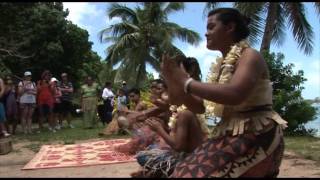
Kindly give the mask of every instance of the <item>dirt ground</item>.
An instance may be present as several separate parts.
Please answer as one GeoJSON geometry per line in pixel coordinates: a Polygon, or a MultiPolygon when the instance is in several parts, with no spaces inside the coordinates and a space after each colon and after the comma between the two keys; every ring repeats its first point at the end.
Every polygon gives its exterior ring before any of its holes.
{"type": "MultiPolygon", "coordinates": [[[[62,168],[43,169],[35,170],[21,170],[24,166],[26,164],[33,158],[36,153],[25,146],[32,144],[36,144],[33,142],[31,143],[26,141],[26,142],[13,143],[13,151],[8,154],[4,155],[0,155],[0,178],[7,177],[130,177],[130,173],[135,171],[139,168],[138,164],[134,162],[108,165],[99,165],[82,167],[62,168]]],[[[316,165],[316,161],[307,160],[300,157],[292,152],[286,151],[282,163],[280,173],[278,177],[320,177],[320,167],[316,165]]],[[[85,142],[89,142],[88,141],[80,141],[75,143],[85,142]]]]}

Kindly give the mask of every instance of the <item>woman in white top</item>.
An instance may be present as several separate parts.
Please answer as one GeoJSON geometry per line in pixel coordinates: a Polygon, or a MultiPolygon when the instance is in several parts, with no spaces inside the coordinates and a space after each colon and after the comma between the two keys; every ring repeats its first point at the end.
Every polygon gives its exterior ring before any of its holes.
{"type": "Polygon", "coordinates": [[[32,121],[32,115],[36,106],[36,100],[37,88],[35,83],[31,81],[31,72],[27,70],[24,74],[24,80],[18,83],[18,92],[20,96],[19,103],[20,103],[21,115],[21,123],[23,131],[25,134],[32,133],[32,127],[31,129],[32,121]]]}

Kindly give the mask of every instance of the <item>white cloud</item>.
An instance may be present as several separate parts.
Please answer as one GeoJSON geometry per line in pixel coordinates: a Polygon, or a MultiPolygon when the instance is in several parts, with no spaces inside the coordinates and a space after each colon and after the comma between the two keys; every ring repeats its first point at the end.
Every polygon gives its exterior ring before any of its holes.
{"type": "Polygon", "coordinates": [[[69,14],[67,17],[67,19],[80,26],[82,25],[83,27],[82,21],[85,15],[91,14],[93,16],[97,15],[97,13],[92,7],[89,3],[85,2],[65,2],[63,3],[64,9],[69,9],[69,14]]]}
{"type": "Polygon", "coordinates": [[[106,8],[98,8],[99,3],[78,2],[65,2],[63,3],[64,9],[69,9],[69,14],[67,17],[67,19],[78,25],[83,28],[85,28],[88,30],[93,30],[94,28],[91,24],[98,21],[100,19],[107,23],[103,25],[103,26],[112,24],[120,21],[120,18],[112,18],[111,20],[107,17],[106,12],[106,8]]]}

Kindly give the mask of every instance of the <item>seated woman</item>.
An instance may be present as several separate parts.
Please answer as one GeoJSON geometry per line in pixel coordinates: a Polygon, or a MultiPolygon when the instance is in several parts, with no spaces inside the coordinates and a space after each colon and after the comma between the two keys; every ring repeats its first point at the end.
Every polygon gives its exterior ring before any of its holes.
{"type": "MultiPolygon", "coordinates": [[[[197,147],[207,138],[208,130],[205,123],[204,118],[196,115],[198,112],[200,113],[204,111],[203,101],[199,98],[195,98],[189,102],[195,102],[193,103],[186,103],[203,109],[197,109],[194,107],[179,106],[181,107],[171,106],[170,108],[172,115],[169,124],[171,130],[169,134],[161,125],[157,117],[152,117],[146,120],[146,122],[152,130],[156,132],[161,138],[170,148],[159,147],[139,152],[137,158],[138,163],[142,166],[142,170],[131,174],[134,177],[168,177],[172,173],[177,162],[184,158],[187,154],[192,152],[197,147]]],[[[198,62],[195,58],[187,58],[181,57],[178,63],[182,63],[189,75],[195,79],[200,80],[200,70],[198,62]]]]}
{"type": "Polygon", "coordinates": [[[171,58],[166,55],[163,56],[162,74],[164,77],[169,88],[168,92],[173,104],[184,104],[188,97],[195,96],[208,100],[213,108],[214,116],[222,118],[215,129],[214,137],[207,140],[194,150],[195,151],[177,164],[174,171],[170,177],[191,178],[228,177],[275,177],[279,174],[279,169],[284,150],[283,135],[283,130],[286,126],[287,122],[282,119],[272,108],[272,85],[267,64],[259,52],[251,48],[245,39],[249,36],[248,19],[237,10],[232,8],[220,8],[209,11],[207,22],[207,29],[206,36],[208,49],[221,51],[223,57],[218,59],[216,64],[211,67],[211,71],[208,83],[204,83],[194,80],[188,76],[181,67],[177,66],[175,62],[175,58],[171,58]]]}

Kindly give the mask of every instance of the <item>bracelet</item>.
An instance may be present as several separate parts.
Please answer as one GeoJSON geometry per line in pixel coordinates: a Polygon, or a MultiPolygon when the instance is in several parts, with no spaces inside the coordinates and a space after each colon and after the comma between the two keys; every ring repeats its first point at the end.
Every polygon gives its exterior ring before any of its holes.
{"type": "Polygon", "coordinates": [[[189,86],[190,84],[193,80],[193,78],[190,78],[186,80],[184,84],[184,92],[187,93],[188,93],[189,89],[189,86]]]}

